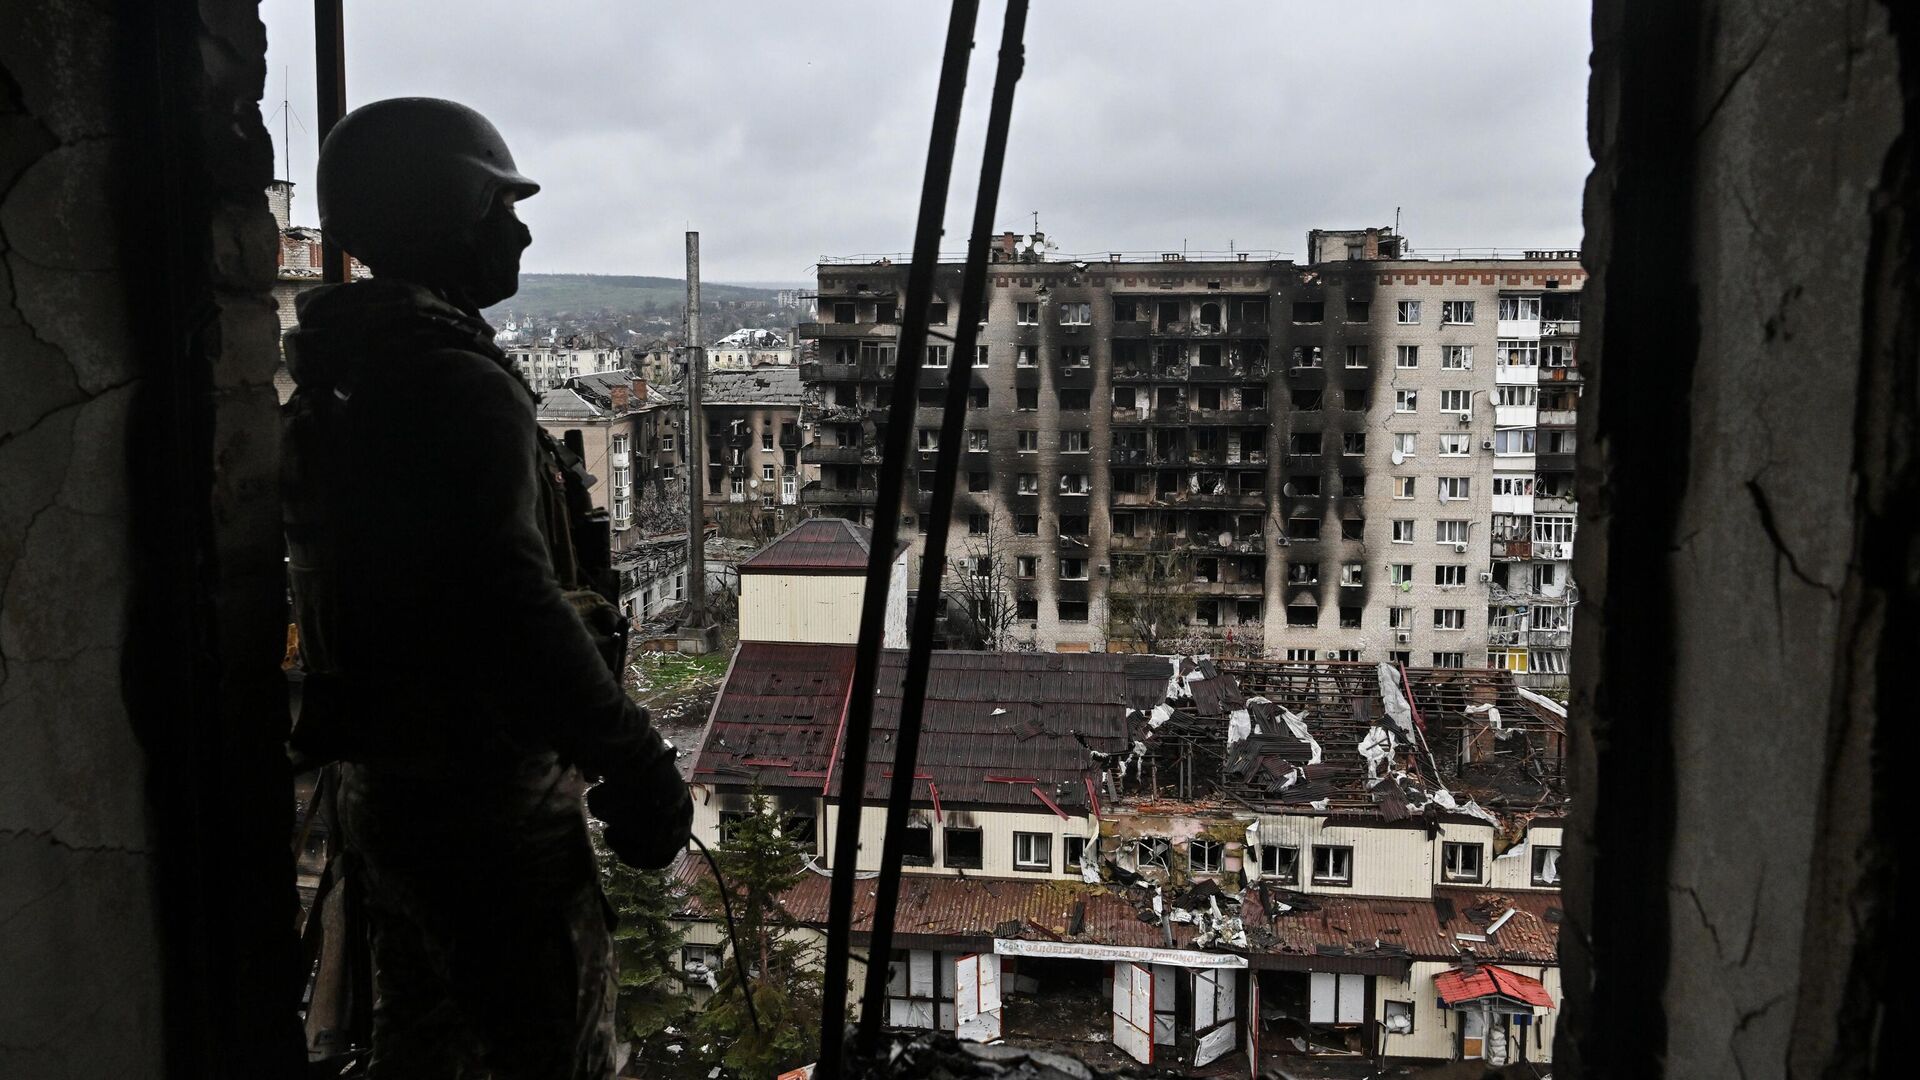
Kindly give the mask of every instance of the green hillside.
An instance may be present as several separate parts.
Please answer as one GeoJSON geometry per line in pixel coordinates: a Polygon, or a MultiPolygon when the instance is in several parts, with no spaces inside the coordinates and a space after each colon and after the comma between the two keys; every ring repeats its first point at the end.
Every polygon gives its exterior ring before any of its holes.
{"type": "MultiPolygon", "coordinates": [[[[545,316],[598,311],[633,312],[677,312],[683,303],[685,287],[681,279],[640,276],[574,274],[522,274],[518,295],[489,310],[488,314],[513,312],[524,315],[545,316]]],[[[760,301],[771,302],[775,297],[775,289],[702,283],[702,299],[707,302],[760,301]]]]}

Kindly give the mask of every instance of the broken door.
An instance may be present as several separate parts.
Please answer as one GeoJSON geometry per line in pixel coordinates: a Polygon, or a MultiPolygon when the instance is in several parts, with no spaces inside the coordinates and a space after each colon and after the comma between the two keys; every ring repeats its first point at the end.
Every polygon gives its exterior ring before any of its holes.
{"type": "Polygon", "coordinates": [[[1233,1049],[1233,1034],[1237,1000],[1237,972],[1233,969],[1198,969],[1193,972],[1192,988],[1193,1010],[1193,1029],[1199,1039],[1193,1064],[1197,1066],[1207,1064],[1233,1049]]]}
{"type": "Polygon", "coordinates": [[[957,1034],[959,1038],[971,1041],[988,1042],[1001,1038],[1002,1029],[1001,1018],[1000,957],[994,954],[968,954],[960,957],[955,963],[957,1034]]]}
{"type": "Polygon", "coordinates": [[[1248,971],[1248,1001],[1246,1029],[1246,1049],[1249,1065],[1249,1080],[1258,1080],[1260,1071],[1259,1050],[1259,1031],[1261,1023],[1260,1000],[1260,980],[1257,972],[1248,971]]]}
{"type": "Polygon", "coordinates": [[[1154,992],[1153,973],[1147,967],[1128,961],[1116,961],[1113,965],[1112,1007],[1114,1044],[1143,1064],[1153,1061],[1154,992]]]}
{"type": "Polygon", "coordinates": [[[1172,965],[1157,965],[1152,965],[1153,985],[1153,1040],[1156,1045],[1174,1046],[1177,1041],[1177,997],[1176,982],[1178,969],[1172,965]]]}
{"type": "Polygon", "coordinates": [[[1480,1059],[1485,1057],[1485,1046],[1488,1024],[1488,1016],[1480,1007],[1461,1012],[1463,1022],[1461,1048],[1461,1058],[1466,1059],[1480,1059]]]}

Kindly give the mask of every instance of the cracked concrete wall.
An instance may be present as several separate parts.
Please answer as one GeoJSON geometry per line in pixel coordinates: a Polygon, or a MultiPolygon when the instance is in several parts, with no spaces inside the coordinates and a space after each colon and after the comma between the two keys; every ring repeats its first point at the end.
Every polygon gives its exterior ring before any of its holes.
{"type": "Polygon", "coordinates": [[[44,3],[0,5],[0,595],[0,1075],[26,1077],[291,1076],[302,1060],[291,1014],[299,971],[293,949],[284,692],[276,671],[285,617],[275,473],[273,224],[261,193],[271,174],[271,149],[259,115],[266,38],[253,4],[239,0],[44,3]]]}
{"type": "Polygon", "coordinates": [[[1579,797],[1569,848],[1568,1016],[1556,1061],[1582,1076],[1795,1076],[1867,1074],[1879,1015],[1873,974],[1855,956],[1876,918],[1872,740],[1890,699],[1878,695],[1876,658],[1891,640],[1889,596],[1912,596],[1911,513],[1876,550],[1873,492],[1902,489],[1882,474],[1912,467],[1887,455],[1912,437],[1913,338],[1875,325],[1875,311],[1912,311],[1909,265],[1887,256],[1886,204],[1913,197],[1912,175],[1894,172],[1914,76],[1888,6],[1871,0],[1730,0],[1701,6],[1606,0],[1597,3],[1589,136],[1597,165],[1587,191],[1590,340],[1598,376],[1581,415],[1579,579],[1588,587],[1574,654],[1575,773],[1579,797]]]}

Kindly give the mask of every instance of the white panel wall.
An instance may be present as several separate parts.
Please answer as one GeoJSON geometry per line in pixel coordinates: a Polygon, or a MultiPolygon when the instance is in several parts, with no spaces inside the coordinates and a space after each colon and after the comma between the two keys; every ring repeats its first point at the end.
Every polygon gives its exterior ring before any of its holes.
{"type": "MultiPolygon", "coordinates": [[[[1504,891],[1558,891],[1559,885],[1537,886],[1532,881],[1533,845],[1561,847],[1563,831],[1560,827],[1542,827],[1530,829],[1524,842],[1511,848],[1506,857],[1493,859],[1489,887],[1504,891]]],[[[1560,871],[1564,874],[1564,862],[1560,871]]]]}
{"type": "Polygon", "coordinates": [[[832,644],[855,644],[858,635],[863,581],[857,574],[782,574],[746,573],[741,575],[740,640],[832,644]]]}
{"type": "Polygon", "coordinates": [[[1300,892],[1377,896],[1429,897],[1439,848],[1430,843],[1424,830],[1343,825],[1327,827],[1325,818],[1301,815],[1261,815],[1259,837],[1261,843],[1300,847],[1300,892]],[[1312,850],[1315,844],[1350,846],[1353,850],[1352,884],[1343,886],[1317,885],[1312,882],[1312,850]]]}
{"type": "MultiPolygon", "coordinates": [[[[1065,836],[1091,837],[1097,834],[1094,820],[1089,817],[1062,819],[1035,800],[1035,812],[992,811],[946,812],[947,822],[964,823],[982,830],[983,855],[982,867],[967,873],[1010,878],[1050,878],[1079,880],[1079,872],[1063,869],[1065,836]],[[1014,832],[1046,833],[1050,839],[1051,870],[1047,872],[1014,868],[1014,832]]],[[[868,806],[861,816],[858,870],[877,870],[880,863],[884,834],[884,807],[868,806]]],[[[942,826],[936,822],[933,827],[934,864],[928,867],[904,866],[902,872],[953,876],[954,869],[945,865],[942,826]]],[[[838,806],[828,806],[825,818],[825,843],[830,846],[837,829],[838,806]]],[[[915,810],[931,820],[931,809],[915,810]]]]}

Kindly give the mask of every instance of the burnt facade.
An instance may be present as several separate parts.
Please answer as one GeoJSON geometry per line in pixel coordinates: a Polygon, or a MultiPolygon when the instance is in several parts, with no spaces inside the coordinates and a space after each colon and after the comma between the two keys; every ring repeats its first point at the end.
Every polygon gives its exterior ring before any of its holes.
{"type": "MultiPolygon", "coordinates": [[[[1309,246],[1329,260],[1306,266],[1276,259],[1048,261],[1005,244],[990,267],[985,318],[970,369],[972,407],[955,508],[951,562],[971,558],[985,532],[1011,566],[1022,639],[1057,650],[1135,647],[1140,638],[1113,600],[1162,590],[1144,579],[1171,575],[1182,644],[1298,660],[1388,660],[1443,667],[1499,665],[1532,682],[1562,677],[1571,601],[1573,418],[1577,402],[1578,252],[1537,252],[1486,260],[1409,258],[1404,239],[1382,230],[1313,233],[1309,246]]],[[[801,368],[815,440],[804,454],[822,473],[799,497],[819,510],[868,522],[884,498],[875,490],[891,392],[906,266],[824,262],[819,269],[819,321],[801,326],[815,353],[801,368]]],[[[917,460],[898,503],[910,536],[930,504],[933,460],[961,267],[942,266],[912,444],[917,460]]]]}

